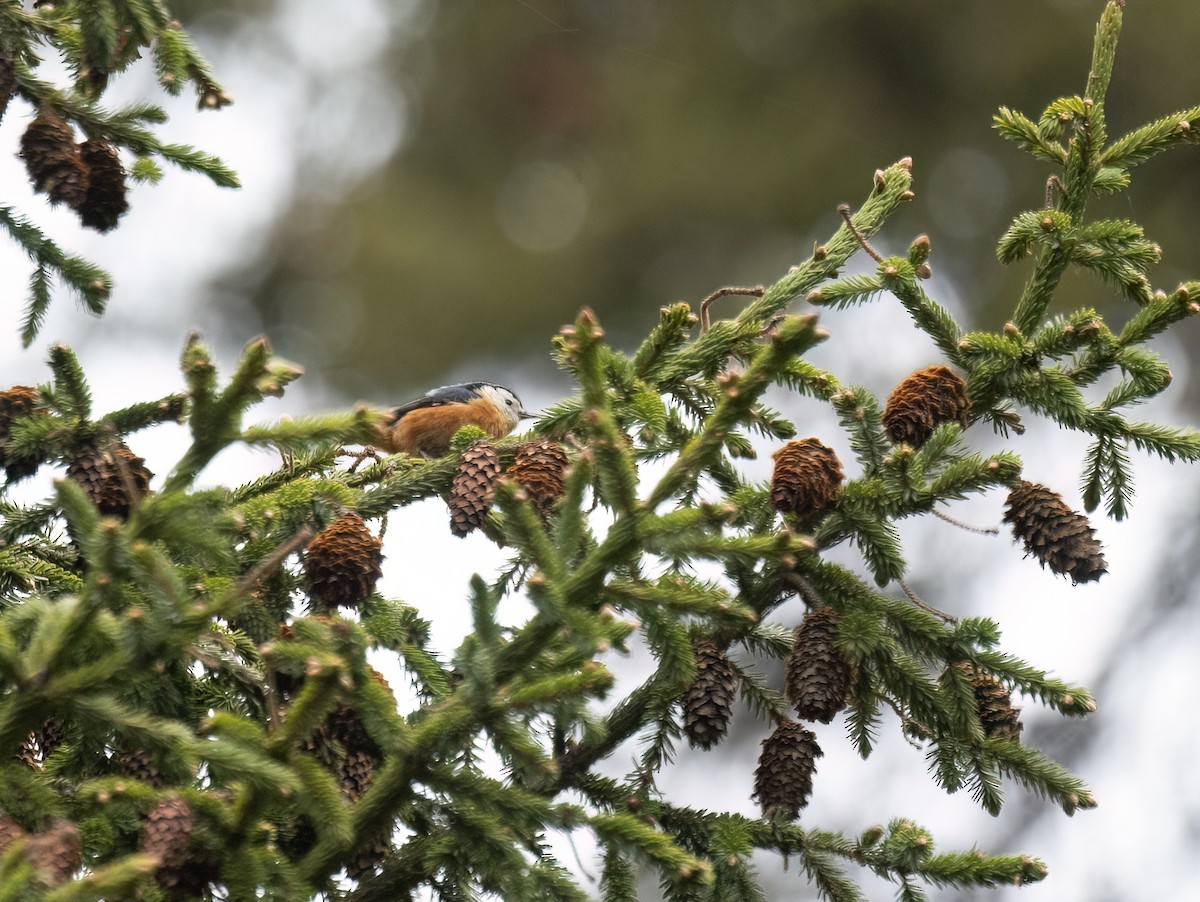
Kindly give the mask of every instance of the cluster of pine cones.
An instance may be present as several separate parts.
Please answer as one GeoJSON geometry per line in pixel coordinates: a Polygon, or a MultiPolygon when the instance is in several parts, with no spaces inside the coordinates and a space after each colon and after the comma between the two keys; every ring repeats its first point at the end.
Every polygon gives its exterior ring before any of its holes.
{"type": "MultiPolygon", "coordinates": [[[[795,630],[793,648],[786,665],[785,695],[801,719],[828,723],[847,704],[853,681],[853,670],[835,646],[840,615],[827,605],[810,612],[795,630]]],[[[794,720],[782,719],[764,742],[755,773],[755,797],[760,801],[766,818],[774,817],[778,812],[790,820],[796,818],[811,794],[815,760],[823,754],[813,733],[794,720]]],[[[691,746],[706,750],[718,743],[728,730],[738,679],[737,670],[720,646],[712,638],[695,637],[692,644],[697,676],[682,698],[684,730],[691,746]]]]}
{"type": "MultiPolygon", "coordinates": [[[[493,445],[485,439],[474,443],[463,452],[453,478],[449,500],[451,518],[450,529],[456,536],[464,536],[482,525],[491,506],[497,481],[501,475],[499,455],[493,445]]],[[[546,439],[534,439],[521,445],[505,475],[521,487],[542,519],[547,521],[565,490],[565,476],[569,461],[562,444],[546,439]]]]}
{"type": "Polygon", "coordinates": [[[20,154],[36,191],[46,194],[53,204],[64,203],[77,212],[83,225],[101,232],[112,230],[128,209],[126,175],[115,147],[103,138],[93,137],[77,144],[69,124],[53,110],[43,107],[26,129],[20,141],[20,154]]]}
{"type": "MultiPolygon", "coordinates": [[[[1105,572],[1104,556],[1085,517],[1071,510],[1056,493],[1041,485],[1021,481],[1011,488],[1005,518],[1028,552],[1054,571],[1079,582],[1097,579],[1105,572]]],[[[797,627],[785,671],[785,695],[800,721],[828,722],[847,705],[855,680],[854,670],[836,648],[841,614],[828,604],[811,610],[797,627]]],[[[920,448],[945,422],[968,426],[971,407],[964,380],[945,365],[920,369],[901,381],[889,396],[882,419],[887,436],[895,443],[920,448]]],[[[796,818],[810,796],[816,759],[823,754],[813,733],[797,721],[782,718],[763,744],[755,774],[755,794],[766,817],[796,818]]],[[[808,526],[837,502],[845,475],[835,452],[814,437],[789,442],[774,455],[771,500],[776,509],[808,526]]],[[[737,670],[714,639],[698,637],[692,641],[697,676],[682,698],[685,733],[693,747],[708,750],[727,733],[738,680],[737,670]]],[[[953,665],[954,674],[968,682],[973,692],[984,736],[1019,741],[1022,725],[1008,689],[992,674],[965,661],[953,665]]]]}
{"type": "MultiPolygon", "coordinates": [[[[454,535],[465,536],[482,525],[491,506],[497,481],[503,475],[519,484],[540,516],[548,519],[565,489],[564,480],[569,461],[561,444],[547,439],[535,439],[520,446],[510,467],[502,474],[499,453],[488,440],[478,440],[463,452],[453,477],[449,495],[450,527],[454,535]]],[[[306,587],[315,610],[326,613],[340,607],[356,609],[369,597],[382,573],[382,541],[372,534],[361,516],[347,511],[336,518],[313,538],[303,553],[306,587]]]]}
{"type": "MultiPolygon", "coordinates": [[[[69,457],[66,473],[67,477],[83,488],[102,514],[125,519],[148,492],[153,475],[145,465],[145,461],[118,438],[95,437],[77,445],[69,457]]],[[[0,463],[4,467],[6,479],[9,483],[31,476],[43,462],[40,458],[29,458],[8,447],[12,424],[19,418],[46,414],[36,388],[18,385],[0,392],[0,463]]]]}

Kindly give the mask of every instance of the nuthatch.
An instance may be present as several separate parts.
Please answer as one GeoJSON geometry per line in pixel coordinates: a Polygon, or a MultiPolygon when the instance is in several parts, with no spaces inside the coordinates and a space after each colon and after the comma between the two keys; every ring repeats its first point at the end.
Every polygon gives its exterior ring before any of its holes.
{"type": "Polygon", "coordinates": [[[494,438],[501,438],[514,430],[520,420],[536,416],[523,408],[520,399],[509,389],[490,382],[470,382],[433,389],[422,397],[390,410],[387,422],[379,428],[375,445],[388,453],[404,453],[415,456],[438,457],[447,453],[454,434],[463,426],[474,425],[494,438]]]}

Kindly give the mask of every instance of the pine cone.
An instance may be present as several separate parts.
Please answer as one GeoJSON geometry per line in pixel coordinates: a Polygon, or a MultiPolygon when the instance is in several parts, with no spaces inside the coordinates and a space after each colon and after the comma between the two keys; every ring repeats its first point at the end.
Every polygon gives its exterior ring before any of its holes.
{"type": "Polygon", "coordinates": [[[23,764],[30,769],[38,769],[40,766],[40,761],[37,749],[37,734],[31,731],[22,742],[20,747],[14,756],[15,760],[23,764]]]}
{"type": "Polygon", "coordinates": [[[755,774],[754,796],[762,807],[764,818],[773,819],[778,813],[790,820],[796,819],[807,804],[811,791],[816,758],[823,755],[813,733],[794,721],[782,721],[763,742],[755,774]]]}
{"type": "Polygon", "coordinates": [[[963,379],[945,365],[935,365],[914,372],[899,383],[888,398],[883,416],[883,423],[889,437],[896,443],[904,442],[918,448],[927,441],[937,426],[949,422],[957,422],[964,428],[968,426],[971,403],[966,394],[966,385],[963,379]]]}
{"type": "Polygon", "coordinates": [[[12,58],[5,53],[0,52],[0,120],[1,122],[9,104],[18,89],[12,58]]]}
{"type": "Polygon", "coordinates": [[[307,589],[313,601],[327,609],[343,606],[355,608],[371,595],[382,572],[382,541],[371,533],[362,517],[355,512],[346,512],[339,516],[315,536],[306,549],[304,559],[307,589]]]}
{"type": "Polygon", "coordinates": [[[480,526],[488,511],[494,494],[494,484],[501,471],[499,456],[493,445],[484,439],[471,444],[463,453],[452,480],[449,505],[451,516],[450,529],[455,536],[463,537],[480,526]]]}
{"type": "Polygon", "coordinates": [[[709,638],[694,638],[692,642],[697,677],[683,696],[684,730],[692,747],[707,750],[719,742],[727,731],[732,713],[732,706],[736,690],[734,668],[717,643],[709,638]]]}
{"type": "Polygon", "coordinates": [[[395,702],[395,694],[385,677],[377,670],[369,665],[367,665],[367,675],[373,682],[381,686],[391,698],[395,702]]]}
{"type": "Polygon", "coordinates": [[[351,801],[358,801],[370,786],[378,763],[381,757],[379,747],[369,735],[358,714],[352,708],[342,705],[328,716],[323,726],[326,733],[326,737],[341,746],[341,753],[335,763],[339,784],[344,795],[351,801]]]}
{"type": "Polygon", "coordinates": [[[351,802],[357,802],[370,787],[376,766],[376,757],[363,750],[348,751],[338,763],[338,780],[344,794],[351,802]]]}
{"type": "Polygon", "coordinates": [[[130,208],[126,199],[126,182],[125,173],[116,150],[108,142],[97,139],[89,139],[79,145],[80,156],[89,173],[87,190],[82,202],[77,208],[83,225],[103,233],[115,228],[121,216],[130,208]]]}
{"type": "Polygon", "coordinates": [[[11,483],[36,473],[41,461],[36,458],[22,458],[5,449],[10,433],[11,425],[14,420],[32,414],[40,401],[40,395],[37,389],[27,386],[18,385],[0,393],[0,463],[4,464],[6,471],[6,479],[11,483]]]}
{"type": "Polygon", "coordinates": [[[1012,525],[1014,536],[1022,540],[1027,553],[1035,556],[1055,573],[1070,576],[1074,584],[1097,580],[1107,571],[1101,545],[1094,537],[1094,532],[1086,517],[1071,510],[1057,493],[1042,485],[1021,481],[1012,487],[1003,519],[1012,525]]]}
{"type": "Polygon", "coordinates": [[[93,444],[87,444],[78,448],[67,469],[67,476],[83,488],[102,514],[126,518],[134,504],[142,499],[149,489],[149,483],[153,475],[144,465],[144,459],[134,454],[123,442],[115,441],[102,450],[93,444]]]}
{"type": "Polygon", "coordinates": [[[38,768],[61,744],[63,737],[63,730],[60,722],[51,718],[45,721],[40,729],[31,731],[23,743],[21,749],[15,757],[30,768],[38,768]]]}
{"type": "Polygon", "coordinates": [[[62,119],[48,109],[42,109],[25,130],[20,143],[20,153],[36,190],[47,194],[52,203],[64,202],[76,209],[84,200],[88,186],[88,172],[80,156],[71,127],[62,119]]]}
{"type": "Polygon", "coordinates": [[[12,843],[26,835],[24,829],[9,815],[6,812],[0,811],[0,855],[2,855],[12,843]]]}
{"type": "Polygon", "coordinates": [[[853,670],[835,647],[841,615],[829,605],[809,611],[795,630],[793,648],[786,663],[785,694],[801,719],[829,723],[847,703],[853,679],[853,670]]]}
{"type": "Polygon", "coordinates": [[[119,760],[121,770],[123,774],[146,784],[154,788],[161,788],[164,783],[163,777],[149,752],[142,748],[135,748],[121,752],[119,760]]]}
{"type": "Polygon", "coordinates": [[[974,690],[977,710],[985,735],[990,738],[1001,738],[1019,742],[1023,726],[1019,718],[1020,709],[1012,706],[1010,692],[996,677],[986,671],[977,669],[969,662],[960,662],[955,665],[971,684],[974,690]]]}
{"type": "Polygon", "coordinates": [[[505,474],[519,483],[529,496],[532,504],[544,520],[553,512],[555,504],[565,491],[564,478],[569,461],[565,451],[558,442],[542,439],[524,443],[518,450],[513,463],[505,474]]]}
{"type": "Polygon", "coordinates": [[[195,824],[193,811],[188,803],[180,797],[170,797],[159,802],[147,815],[142,828],[141,845],[143,851],[156,857],[159,863],[155,875],[156,881],[171,902],[183,902],[203,896],[208,885],[219,876],[216,863],[192,844],[191,840],[195,824]]]}
{"type": "Polygon", "coordinates": [[[37,389],[29,386],[16,385],[0,393],[0,446],[6,442],[10,434],[11,423],[16,419],[31,414],[40,400],[40,394],[37,389]]]}
{"type": "Polygon", "coordinates": [[[41,882],[50,887],[59,886],[69,881],[81,865],[81,845],[77,827],[73,822],[57,818],[46,831],[27,837],[25,848],[25,856],[34,867],[41,882]]]}
{"type": "Polygon", "coordinates": [[[773,454],[775,462],[772,484],[772,502],[777,510],[804,518],[827,509],[839,496],[844,475],[841,464],[834,451],[815,438],[808,438],[801,440],[791,441],[773,454]]]}
{"type": "Polygon", "coordinates": [[[65,732],[62,722],[55,718],[47,718],[40,729],[39,742],[43,761],[54,753],[64,740],[65,732]]]}
{"type": "Polygon", "coordinates": [[[390,850],[389,836],[384,834],[373,839],[367,841],[355,851],[353,859],[346,866],[347,876],[357,881],[363,876],[373,872],[379,867],[390,850]]]}
{"type": "MultiPolygon", "coordinates": [[[[152,807],[142,826],[142,851],[158,858],[158,871],[161,875],[179,871],[187,856],[187,844],[192,834],[192,806],[177,796],[173,796],[152,807]]],[[[175,880],[159,880],[164,885],[172,885],[175,880]]]]}

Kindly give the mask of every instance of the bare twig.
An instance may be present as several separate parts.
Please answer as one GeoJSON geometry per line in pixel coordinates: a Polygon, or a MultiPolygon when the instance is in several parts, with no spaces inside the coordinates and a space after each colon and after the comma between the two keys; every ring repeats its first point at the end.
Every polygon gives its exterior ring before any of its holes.
{"type": "Polygon", "coordinates": [[[958,618],[934,607],[923,600],[901,579],[897,581],[912,603],[919,608],[941,619],[947,623],[958,623],[958,618]]]}
{"type": "Polygon", "coordinates": [[[764,285],[749,287],[728,286],[718,289],[706,297],[700,304],[700,310],[701,332],[707,331],[711,326],[709,309],[713,302],[722,297],[732,295],[761,297],[765,290],[764,285]]]}
{"type": "Polygon", "coordinates": [[[861,247],[871,258],[877,262],[882,262],[883,258],[870,244],[865,234],[860,231],[853,223],[851,213],[851,207],[847,204],[842,204],[838,206],[837,210],[845,222],[847,227],[861,247]]]}
{"type": "Polygon", "coordinates": [[[940,511],[935,509],[931,512],[938,518],[959,528],[972,533],[984,535],[998,535],[1000,530],[996,527],[976,527],[958,520],[940,511]]]}
{"type": "Polygon", "coordinates": [[[315,532],[312,526],[304,524],[295,533],[263,558],[243,576],[237,587],[237,594],[248,594],[264,579],[280,566],[288,556],[306,545],[312,538],[315,532]]]}
{"type": "Polygon", "coordinates": [[[784,581],[796,588],[800,595],[812,609],[825,607],[826,603],[820,594],[807,578],[795,572],[789,571],[783,574],[784,581]]]}
{"type": "Polygon", "coordinates": [[[381,459],[380,454],[373,448],[368,447],[360,451],[348,451],[344,448],[339,452],[339,456],[346,456],[354,459],[354,463],[348,468],[347,473],[351,474],[355,473],[359,465],[368,459],[377,461],[381,459]]]}
{"type": "Polygon", "coordinates": [[[1047,179],[1045,193],[1045,209],[1050,210],[1054,209],[1056,204],[1056,200],[1066,195],[1066,190],[1060,178],[1056,175],[1052,175],[1047,179]]]}

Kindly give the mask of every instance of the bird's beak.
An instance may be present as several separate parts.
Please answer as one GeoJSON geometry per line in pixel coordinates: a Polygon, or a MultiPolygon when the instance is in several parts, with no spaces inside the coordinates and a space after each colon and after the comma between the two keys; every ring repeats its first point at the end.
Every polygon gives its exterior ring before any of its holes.
{"type": "Polygon", "coordinates": [[[535,418],[539,415],[537,413],[526,410],[523,407],[519,412],[519,420],[529,419],[535,418]]]}

